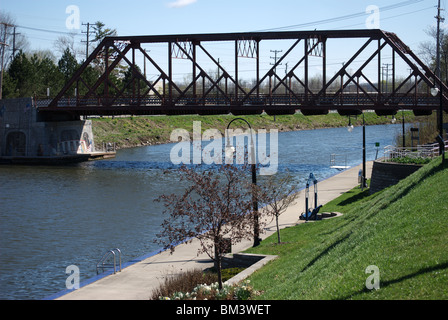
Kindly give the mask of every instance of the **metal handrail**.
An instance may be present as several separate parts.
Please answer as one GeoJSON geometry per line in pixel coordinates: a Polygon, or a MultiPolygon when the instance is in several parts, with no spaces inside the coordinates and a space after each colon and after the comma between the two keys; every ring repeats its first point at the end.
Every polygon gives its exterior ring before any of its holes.
{"type": "Polygon", "coordinates": [[[338,169],[339,170],[343,170],[349,168],[349,167],[347,164],[347,153],[343,154],[331,154],[330,157],[330,168],[338,169]],[[344,157],[344,159],[338,161],[344,161],[344,165],[337,165],[337,158],[342,158],[340,157],[344,157]]]}
{"type": "MultiPolygon", "coordinates": [[[[417,158],[421,157],[426,158],[431,158],[439,155],[439,143],[432,143],[434,144],[423,145],[419,145],[416,147],[397,147],[389,145],[384,148],[384,154],[386,159],[390,159],[402,157],[408,157],[417,158]]],[[[448,144],[448,140],[444,140],[444,147],[446,151],[448,144]]]]}
{"type": "Polygon", "coordinates": [[[116,264],[116,255],[115,251],[117,251],[119,256],[119,271],[120,273],[122,269],[121,264],[122,266],[121,259],[121,250],[117,248],[113,248],[115,249],[108,250],[98,262],[96,266],[97,272],[98,275],[100,267],[104,273],[104,268],[108,268],[113,267],[114,273],[114,275],[117,271],[116,264]],[[113,255],[113,265],[105,263],[110,256],[111,255],[113,255]]]}

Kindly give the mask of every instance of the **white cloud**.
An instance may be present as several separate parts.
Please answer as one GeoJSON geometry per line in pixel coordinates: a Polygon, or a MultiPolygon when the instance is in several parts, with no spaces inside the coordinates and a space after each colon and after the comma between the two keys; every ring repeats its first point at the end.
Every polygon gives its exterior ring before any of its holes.
{"type": "Polygon", "coordinates": [[[196,2],[198,1],[196,0],[175,0],[177,1],[168,3],[168,7],[173,8],[178,8],[182,7],[187,6],[196,2]]]}

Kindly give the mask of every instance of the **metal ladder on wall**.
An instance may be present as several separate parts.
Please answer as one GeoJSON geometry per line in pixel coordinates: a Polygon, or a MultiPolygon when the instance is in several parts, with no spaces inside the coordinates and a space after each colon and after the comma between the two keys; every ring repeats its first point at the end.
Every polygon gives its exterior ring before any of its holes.
{"type": "Polygon", "coordinates": [[[118,252],[119,262],[118,266],[119,268],[119,272],[121,272],[121,251],[117,247],[106,252],[103,256],[98,262],[96,266],[97,272],[98,275],[101,268],[103,273],[104,272],[106,267],[107,268],[112,268],[113,266],[114,274],[117,272],[116,255],[118,252]],[[107,263],[106,264],[107,260],[111,257],[112,254],[113,258],[113,264],[107,263]]]}
{"type": "Polygon", "coordinates": [[[347,165],[347,154],[331,154],[330,157],[330,168],[336,169],[339,170],[344,170],[349,168],[350,166],[347,165]]]}

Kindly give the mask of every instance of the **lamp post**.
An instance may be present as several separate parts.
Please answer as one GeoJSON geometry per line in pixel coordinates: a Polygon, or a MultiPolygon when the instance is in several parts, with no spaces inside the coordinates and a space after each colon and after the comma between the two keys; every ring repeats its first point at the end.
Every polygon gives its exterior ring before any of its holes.
{"type": "Polygon", "coordinates": [[[440,0],[438,0],[438,10],[436,18],[437,20],[437,30],[436,53],[436,57],[437,75],[439,82],[439,88],[435,87],[436,83],[434,83],[434,88],[431,89],[431,94],[435,97],[439,93],[439,104],[438,117],[439,135],[438,139],[439,145],[439,155],[442,155],[442,166],[444,166],[445,150],[443,135],[443,87],[441,75],[440,56],[440,22],[444,21],[444,18],[441,17],[441,9],[440,0]]]}
{"type": "Polygon", "coordinates": [[[403,148],[405,148],[405,126],[404,111],[402,111],[402,140],[403,148]]]}
{"type": "Polygon", "coordinates": [[[367,185],[366,184],[366,138],[365,125],[364,112],[363,115],[363,164],[362,181],[362,185],[361,189],[363,190],[367,185]]]}
{"type": "Polygon", "coordinates": [[[353,131],[354,127],[351,123],[351,118],[349,114],[349,123],[347,127],[348,132],[352,133],[351,132],[353,131]]]}
{"type": "MultiPolygon", "coordinates": [[[[361,185],[361,189],[363,190],[366,185],[366,140],[365,123],[364,112],[363,114],[363,161],[362,166],[361,185]]],[[[347,128],[348,132],[352,132],[354,127],[351,123],[351,119],[349,115],[349,124],[347,128]]]]}
{"type": "Polygon", "coordinates": [[[230,126],[234,121],[239,120],[245,122],[248,126],[250,130],[250,141],[251,139],[250,146],[251,161],[252,183],[253,187],[254,185],[253,192],[253,199],[254,221],[254,239],[253,248],[259,245],[261,240],[259,237],[259,227],[258,206],[258,202],[255,188],[257,184],[256,173],[256,168],[255,151],[253,135],[251,126],[248,121],[242,118],[236,118],[231,120],[227,126],[226,131],[226,135],[227,137],[226,142],[225,153],[227,158],[233,157],[234,151],[235,153],[235,149],[230,143],[230,139],[227,133],[230,126]]]}
{"type": "Polygon", "coordinates": [[[439,143],[439,153],[442,157],[442,166],[444,166],[445,159],[445,146],[443,136],[443,103],[442,86],[442,82],[440,78],[440,89],[436,87],[431,88],[431,95],[435,97],[435,96],[439,95],[439,104],[438,117],[439,135],[437,139],[439,143]]]}

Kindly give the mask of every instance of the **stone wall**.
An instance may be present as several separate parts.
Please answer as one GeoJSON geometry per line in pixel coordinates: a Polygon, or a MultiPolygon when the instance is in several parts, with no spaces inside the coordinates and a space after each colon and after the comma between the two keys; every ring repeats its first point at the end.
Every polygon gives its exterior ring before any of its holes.
{"type": "Polygon", "coordinates": [[[380,160],[376,160],[378,161],[374,161],[370,186],[370,193],[372,194],[397,183],[422,167],[422,165],[404,164],[389,162],[383,162],[380,160]]]}
{"type": "Polygon", "coordinates": [[[90,120],[84,121],[40,121],[38,111],[34,105],[32,98],[19,98],[17,99],[4,99],[0,100],[0,156],[5,157],[18,157],[61,156],[70,154],[85,154],[95,151],[93,138],[92,125],[90,120]]]}

